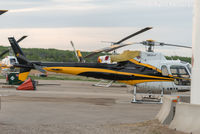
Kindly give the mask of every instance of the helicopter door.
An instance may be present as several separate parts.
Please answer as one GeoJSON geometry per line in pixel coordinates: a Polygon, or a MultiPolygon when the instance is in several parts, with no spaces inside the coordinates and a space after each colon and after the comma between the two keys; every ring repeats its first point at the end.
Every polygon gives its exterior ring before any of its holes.
{"type": "Polygon", "coordinates": [[[185,66],[176,65],[172,65],[171,67],[170,65],[170,70],[172,75],[175,77],[177,77],[177,79],[175,79],[175,83],[176,85],[185,86],[189,86],[190,84],[190,76],[186,68],[185,67],[185,66]]]}

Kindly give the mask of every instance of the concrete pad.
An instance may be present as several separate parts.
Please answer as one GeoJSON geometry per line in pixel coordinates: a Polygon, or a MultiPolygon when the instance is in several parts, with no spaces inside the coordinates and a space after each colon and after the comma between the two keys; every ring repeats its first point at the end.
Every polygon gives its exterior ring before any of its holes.
{"type": "MultiPolygon", "coordinates": [[[[14,88],[0,88],[0,94],[2,94],[2,105],[0,113],[0,134],[29,134],[27,133],[35,134],[67,134],[65,133],[74,134],[125,134],[135,134],[135,130],[138,134],[138,127],[132,124],[137,123],[155,119],[154,118],[161,106],[157,104],[144,104],[140,105],[131,103],[132,96],[128,88],[118,87],[119,86],[108,88],[91,86],[93,82],[73,81],[64,81],[40,80],[40,81],[36,91],[18,91],[14,88]]],[[[139,133],[143,133],[144,127],[139,133]]]]}

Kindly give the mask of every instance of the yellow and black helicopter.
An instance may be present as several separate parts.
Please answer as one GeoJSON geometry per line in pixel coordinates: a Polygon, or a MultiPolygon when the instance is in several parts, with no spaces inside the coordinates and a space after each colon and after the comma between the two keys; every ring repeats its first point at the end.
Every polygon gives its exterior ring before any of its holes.
{"type": "MultiPolygon", "coordinates": [[[[40,62],[30,61],[28,60],[18,44],[14,37],[9,37],[8,39],[10,43],[16,57],[18,61],[18,63],[14,64],[14,67],[19,67],[20,69],[19,80],[23,81],[27,78],[29,73],[31,69],[35,69],[38,70],[43,73],[46,73],[46,71],[68,74],[83,76],[96,78],[101,79],[112,80],[117,81],[131,85],[135,85],[135,84],[147,82],[164,81],[173,81],[176,79],[183,79],[180,77],[175,77],[155,67],[150,65],[137,63],[130,59],[125,61],[117,62],[117,64],[94,63],[81,63],[65,62],[67,63],[61,62],[53,62],[55,63],[49,62],[40,62]]],[[[151,29],[151,27],[147,27],[115,43],[110,47],[103,50],[104,51],[108,52],[124,46],[131,45],[129,44],[124,44],[120,45],[121,42],[141,33],[151,29]]],[[[97,53],[100,51],[96,52],[97,53]]]]}
{"type": "MultiPolygon", "coordinates": [[[[138,87],[136,88],[142,89],[148,91],[159,91],[163,89],[165,89],[168,91],[186,91],[190,90],[191,67],[191,64],[188,62],[180,61],[179,59],[177,60],[168,60],[163,54],[158,52],[154,52],[154,47],[159,46],[169,46],[174,47],[191,48],[190,46],[186,46],[161,42],[159,42],[152,40],[148,40],[140,42],[136,42],[127,44],[121,44],[121,42],[128,38],[126,37],[118,42],[120,42],[120,44],[113,42],[109,42],[105,41],[108,43],[111,43],[111,46],[105,48],[92,51],[92,53],[88,55],[81,59],[89,58],[99,53],[104,52],[109,52],[113,51],[113,55],[107,54],[108,55],[99,56],[97,61],[100,63],[113,64],[117,64],[121,62],[131,61],[135,64],[153,68],[160,72],[162,72],[162,68],[165,68],[165,72],[167,72],[169,76],[174,76],[175,80],[176,81],[170,81],[166,82],[160,81],[145,81],[141,83],[139,82],[134,85],[138,87]],[[147,51],[133,51],[127,50],[120,54],[118,54],[114,51],[117,49],[128,45],[133,45],[136,44],[141,44],[145,46],[146,50],[147,51]],[[181,78],[183,79],[178,79],[181,78]]],[[[107,81],[108,83],[104,83],[106,82],[105,80],[101,80],[101,81],[93,85],[96,86],[102,86],[107,87],[111,86],[113,82],[116,82],[113,80],[107,81]]],[[[78,61],[81,62],[80,57],[80,53],[77,57],[78,61]]],[[[71,41],[72,46],[74,46],[72,42],[71,41]]],[[[78,55],[78,53],[75,54],[78,55]]]]}

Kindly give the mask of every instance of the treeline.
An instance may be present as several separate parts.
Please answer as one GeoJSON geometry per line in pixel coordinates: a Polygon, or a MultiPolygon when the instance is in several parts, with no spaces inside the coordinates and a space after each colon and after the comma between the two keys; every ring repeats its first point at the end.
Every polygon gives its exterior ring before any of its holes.
{"type": "MultiPolygon", "coordinates": [[[[41,61],[58,62],[77,62],[76,56],[75,55],[73,51],[65,50],[50,49],[32,48],[24,48],[22,49],[28,59],[34,61],[41,61]]],[[[179,59],[179,60],[191,63],[191,58],[189,57],[171,56],[166,56],[167,59],[171,60],[171,59],[175,60],[179,59]]],[[[95,62],[97,61],[97,57],[101,55],[105,55],[105,53],[101,53],[93,57],[89,58],[86,59],[87,62],[95,62]]],[[[1,53],[6,50],[10,48],[8,47],[6,47],[0,46],[0,53],[1,53]]],[[[82,55],[85,56],[91,53],[92,52],[82,52],[82,55]]]]}
{"type": "Polygon", "coordinates": [[[175,56],[167,56],[165,57],[169,60],[178,60],[179,58],[179,60],[191,63],[191,57],[187,57],[175,56]]]}
{"type": "MultiPolygon", "coordinates": [[[[64,50],[50,49],[34,48],[23,48],[22,50],[28,59],[34,61],[41,61],[58,62],[77,62],[77,59],[75,55],[74,51],[64,50]]],[[[86,59],[87,62],[95,62],[97,61],[97,57],[101,55],[105,55],[105,53],[101,53],[97,55],[86,59]]],[[[0,53],[1,53],[6,50],[10,48],[8,47],[0,46],[0,53]]],[[[83,57],[91,53],[92,52],[81,52],[83,56],[83,57]]],[[[8,55],[10,54],[6,54],[4,57],[8,55]]],[[[14,53],[13,54],[14,56],[14,53]]]]}

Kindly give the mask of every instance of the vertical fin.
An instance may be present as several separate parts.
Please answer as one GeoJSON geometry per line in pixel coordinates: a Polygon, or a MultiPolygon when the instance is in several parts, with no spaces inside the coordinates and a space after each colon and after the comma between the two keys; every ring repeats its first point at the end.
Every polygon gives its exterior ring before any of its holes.
{"type": "MultiPolygon", "coordinates": [[[[30,64],[29,63],[25,56],[25,55],[20,47],[14,37],[9,37],[8,39],[10,43],[15,55],[17,59],[19,64],[26,65],[30,64]]],[[[19,76],[18,79],[22,81],[25,81],[27,78],[31,70],[31,68],[20,68],[19,76]]]]}
{"type": "Polygon", "coordinates": [[[20,65],[21,64],[26,65],[27,63],[28,62],[24,62],[26,61],[21,58],[19,57],[22,56],[25,58],[26,58],[26,57],[22,50],[18,44],[14,37],[9,37],[8,39],[10,43],[14,53],[20,65]]]}

